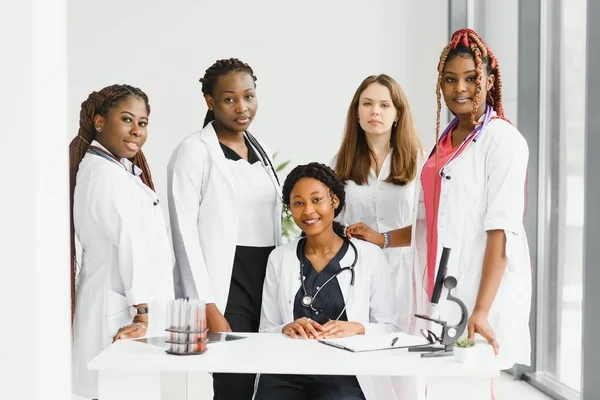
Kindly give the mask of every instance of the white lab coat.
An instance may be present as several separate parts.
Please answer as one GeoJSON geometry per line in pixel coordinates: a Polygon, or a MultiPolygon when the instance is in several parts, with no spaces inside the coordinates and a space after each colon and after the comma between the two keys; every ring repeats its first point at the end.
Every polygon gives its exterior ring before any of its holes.
{"type": "MultiPolygon", "coordinates": [[[[506,252],[508,263],[500,286],[489,313],[488,319],[495,333],[499,346],[498,364],[501,369],[511,368],[514,363],[530,365],[530,345],[529,316],[531,304],[531,266],[528,244],[523,223],[525,200],[525,186],[528,157],[528,147],[526,141],[517,129],[503,119],[492,119],[476,142],[471,141],[460,155],[449,162],[443,169],[445,176],[442,180],[438,213],[438,236],[436,274],[443,247],[451,248],[447,274],[457,278],[458,284],[452,293],[464,302],[471,316],[479,289],[488,230],[504,230],[506,237],[506,252]]],[[[421,183],[417,187],[412,240],[414,251],[413,276],[415,295],[415,312],[429,313],[426,272],[427,252],[427,237],[422,187],[421,183]]],[[[458,307],[446,300],[447,291],[444,287],[436,313],[451,324],[457,324],[460,317],[458,307]]],[[[423,326],[422,321],[412,320],[413,326],[423,326]]]]}
{"type": "MultiPolygon", "coordinates": [[[[345,302],[348,320],[362,323],[365,328],[365,334],[377,334],[398,331],[396,309],[390,299],[394,296],[392,283],[388,278],[388,266],[382,250],[373,244],[356,239],[351,239],[357,248],[358,258],[355,268],[355,284],[350,286],[351,274],[347,272],[340,273],[337,277],[345,302]]],[[[263,291],[260,332],[281,334],[283,326],[294,321],[293,309],[295,296],[301,286],[300,275],[300,264],[296,252],[298,240],[275,248],[269,258],[263,291]]],[[[396,400],[396,395],[390,378],[383,376],[357,376],[358,381],[367,400],[381,399],[396,400]]],[[[350,247],[340,263],[341,266],[350,266],[354,260],[354,250],[350,247]]]]}
{"type": "MultiPolygon", "coordinates": [[[[385,232],[411,225],[413,220],[413,206],[418,178],[402,186],[385,181],[390,174],[392,153],[390,152],[381,165],[379,176],[370,168],[367,184],[359,185],[351,180],[345,181],[346,199],[345,207],[335,219],[345,226],[361,222],[379,232],[385,232]]],[[[410,324],[412,308],[412,247],[402,247],[400,248],[387,248],[383,250],[389,266],[389,274],[394,286],[394,293],[397,299],[395,303],[399,320],[397,324],[400,330],[404,332],[410,332],[410,324]]],[[[421,377],[392,377],[398,399],[415,400],[425,398],[425,379],[421,377]]],[[[330,164],[331,168],[335,168],[336,158],[330,164]]]]}
{"type": "MultiPolygon", "coordinates": [[[[174,274],[176,297],[200,298],[208,303],[215,303],[220,311],[224,313],[228,298],[235,252],[238,236],[239,212],[234,181],[228,162],[220,145],[212,122],[202,130],[194,133],[183,140],[174,151],[168,166],[168,183],[169,209],[176,263],[174,274]]],[[[264,167],[277,191],[277,200],[273,210],[275,223],[274,244],[281,244],[281,215],[282,209],[281,190],[269,165],[264,167]]],[[[267,155],[272,154],[261,144],[267,155]]],[[[256,152],[262,162],[260,153],[256,152]]]]}
{"type": "MultiPolygon", "coordinates": [[[[76,309],[74,319],[73,368],[73,391],[79,395],[90,398],[97,398],[97,372],[86,369],[88,362],[112,343],[112,339],[120,327],[130,324],[133,319],[130,313],[132,304],[149,303],[149,331],[157,332],[164,330],[166,315],[166,302],[174,297],[172,275],[173,262],[165,219],[156,194],[142,182],[140,178],[130,173],[120,164],[87,152],[80,164],[74,195],[73,215],[76,234],[81,246],[81,269],[76,280],[76,309]]],[[[98,142],[92,142],[94,146],[102,147],[98,142]]]]}
{"type": "MultiPolygon", "coordinates": [[[[411,225],[413,220],[413,205],[418,178],[402,186],[385,181],[390,174],[392,153],[390,152],[383,162],[378,176],[370,168],[367,184],[360,185],[351,180],[345,181],[346,201],[344,208],[336,218],[337,221],[346,226],[356,223],[362,222],[378,232],[386,232],[411,225]]],[[[402,331],[407,332],[409,327],[410,314],[412,310],[410,293],[412,268],[412,250],[409,246],[400,248],[387,248],[383,250],[390,268],[390,276],[394,283],[395,291],[398,300],[397,304],[400,319],[398,325],[402,331]]],[[[330,165],[335,168],[335,158],[330,165]]]]}

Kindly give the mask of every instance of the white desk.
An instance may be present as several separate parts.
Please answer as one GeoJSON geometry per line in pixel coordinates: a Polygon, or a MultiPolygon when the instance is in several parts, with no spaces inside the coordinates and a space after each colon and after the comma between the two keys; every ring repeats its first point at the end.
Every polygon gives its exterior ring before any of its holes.
{"type": "Polygon", "coordinates": [[[474,349],[477,353],[477,362],[469,366],[456,362],[453,357],[421,358],[419,353],[410,353],[405,349],[358,353],[338,349],[310,340],[294,340],[279,334],[245,334],[247,338],[240,340],[210,344],[207,352],[201,355],[179,356],[166,354],[163,348],[129,340],[116,342],[90,362],[89,368],[99,372],[99,399],[106,400],[188,400],[188,376],[200,372],[313,374],[330,375],[375,375],[398,376],[426,376],[428,384],[428,400],[447,399],[489,399],[490,387],[490,378],[499,376],[491,347],[485,343],[479,343],[474,349]]]}

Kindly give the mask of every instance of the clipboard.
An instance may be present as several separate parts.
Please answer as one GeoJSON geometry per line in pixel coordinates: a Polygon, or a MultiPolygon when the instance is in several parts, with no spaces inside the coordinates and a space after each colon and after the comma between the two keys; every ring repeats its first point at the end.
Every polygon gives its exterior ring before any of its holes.
{"type": "Polygon", "coordinates": [[[375,351],[407,348],[423,346],[429,345],[429,342],[422,336],[414,335],[410,335],[400,332],[375,335],[357,335],[349,337],[336,339],[318,339],[319,342],[333,347],[353,352],[358,352],[375,351]]]}

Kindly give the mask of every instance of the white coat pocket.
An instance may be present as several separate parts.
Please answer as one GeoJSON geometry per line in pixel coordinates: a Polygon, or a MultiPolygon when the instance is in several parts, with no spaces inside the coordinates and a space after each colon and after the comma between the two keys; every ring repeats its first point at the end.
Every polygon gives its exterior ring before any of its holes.
{"type": "Polygon", "coordinates": [[[108,294],[107,303],[105,316],[107,332],[107,336],[114,336],[122,326],[126,325],[131,322],[131,317],[128,303],[126,297],[109,289],[108,294]]]}

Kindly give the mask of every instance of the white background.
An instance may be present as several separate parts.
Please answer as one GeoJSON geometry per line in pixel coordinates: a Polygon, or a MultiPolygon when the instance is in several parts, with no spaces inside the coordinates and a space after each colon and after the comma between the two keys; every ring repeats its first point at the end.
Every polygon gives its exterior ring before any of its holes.
{"type": "Polygon", "coordinates": [[[216,59],[235,57],[251,65],[257,77],[258,113],[249,130],[267,145],[272,152],[279,152],[278,161],[291,160],[289,171],[295,165],[312,161],[329,162],[339,148],[348,107],[355,90],[363,79],[371,74],[386,73],[398,80],[407,93],[420,134],[427,148],[434,144],[436,67],[440,52],[448,40],[446,1],[372,0],[368,1],[342,0],[289,2],[273,1],[207,1],[187,0],[171,2],[106,0],[99,2],[71,0],[69,4],[69,132],[73,137],[77,132],[80,105],[92,91],[114,83],[127,83],[139,87],[148,94],[152,109],[149,128],[149,139],[144,147],[162,204],[166,205],[166,167],[171,153],[182,138],[202,127],[206,109],[198,80],[216,59]]]}
{"type": "Polygon", "coordinates": [[[436,105],[435,100],[436,66],[440,51],[447,40],[447,2],[437,0],[305,1],[301,2],[183,1],[52,0],[0,2],[0,44],[4,50],[1,66],[0,138],[3,151],[0,163],[4,191],[1,198],[0,301],[3,320],[0,331],[0,399],[67,399],[70,391],[68,213],[68,142],[76,135],[81,101],[92,91],[114,83],[127,83],[141,87],[150,97],[152,109],[149,141],[145,147],[161,199],[165,205],[166,165],[172,150],[183,137],[200,128],[206,111],[198,80],[217,58],[237,57],[251,64],[258,78],[259,112],[250,130],[294,165],[315,160],[328,162],[339,146],[347,108],[356,87],[368,74],[389,73],[401,83],[408,95],[420,134],[427,148],[433,144],[436,105]]]}

